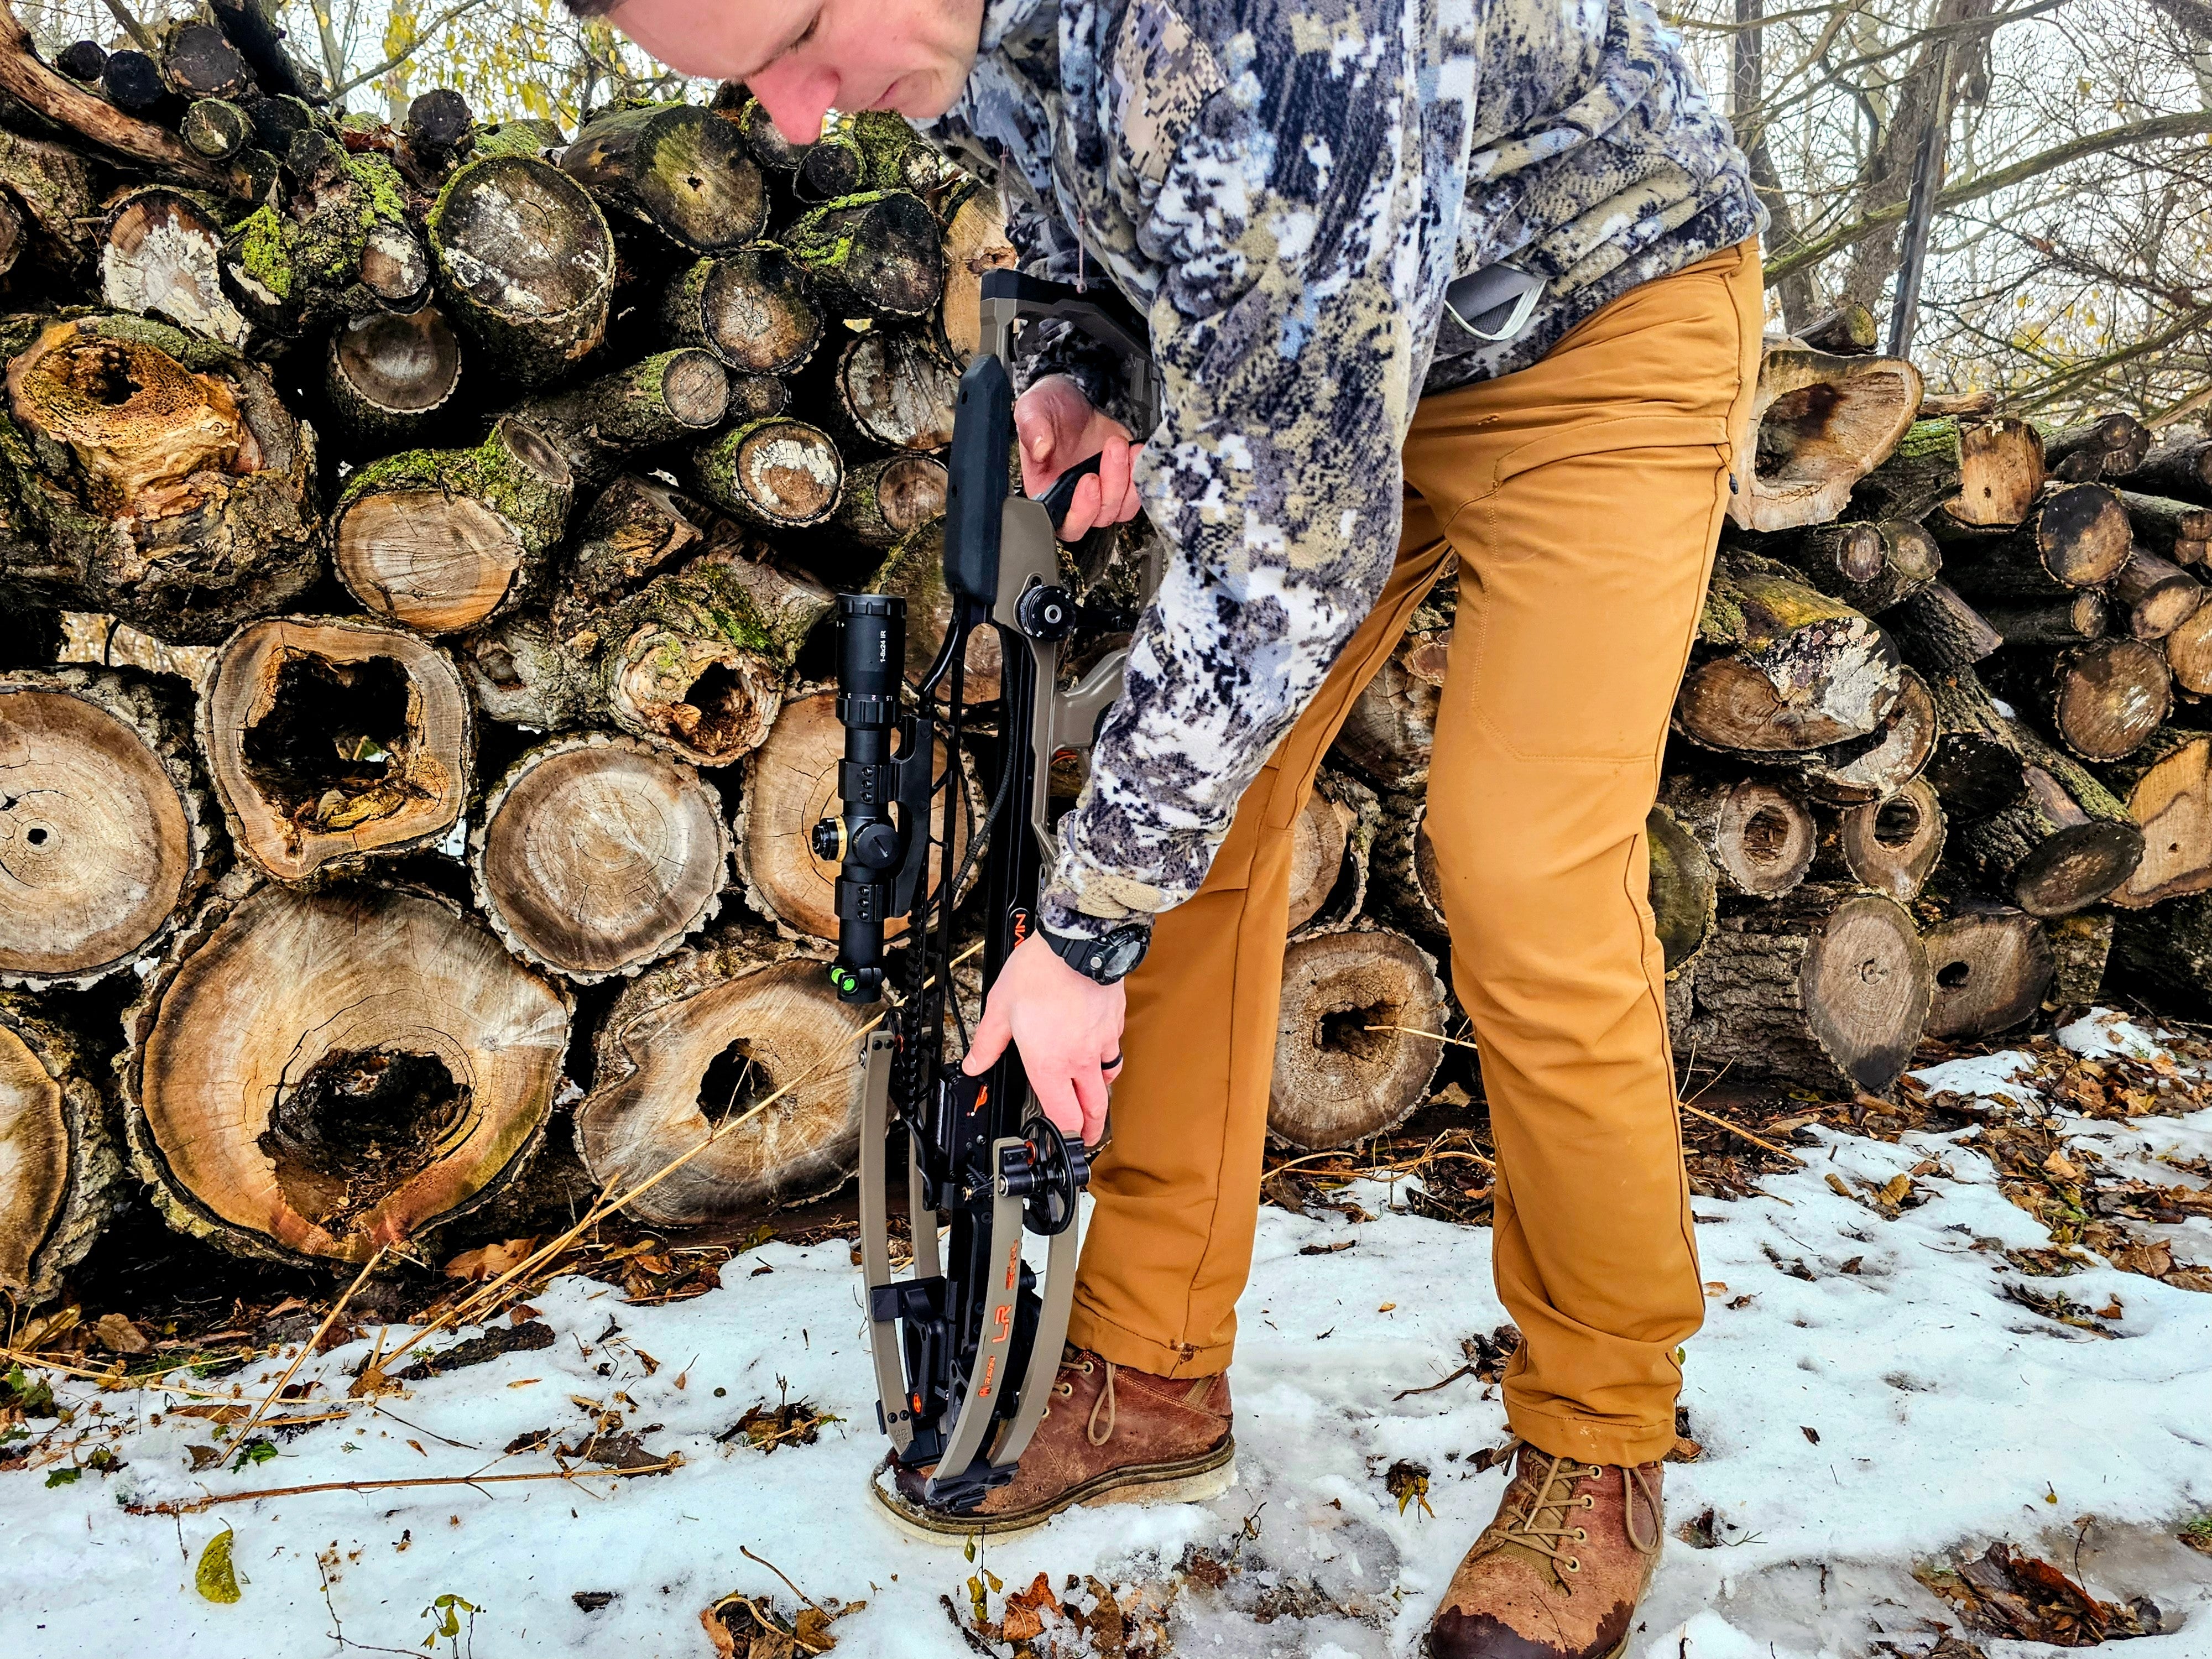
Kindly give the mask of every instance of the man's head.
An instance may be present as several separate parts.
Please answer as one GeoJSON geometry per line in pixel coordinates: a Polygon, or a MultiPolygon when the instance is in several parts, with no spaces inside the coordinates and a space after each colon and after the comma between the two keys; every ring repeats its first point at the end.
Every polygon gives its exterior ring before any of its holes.
{"type": "Polygon", "coordinates": [[[759,100],[784,137],[796,143],[815,140],[828,109],[888,108],[920,119],[940,116],[957,98],[978,49],[985,0],[568,0],[579,15],[603,16],[661,61],[687,75],[742,81],[759,100]]]}

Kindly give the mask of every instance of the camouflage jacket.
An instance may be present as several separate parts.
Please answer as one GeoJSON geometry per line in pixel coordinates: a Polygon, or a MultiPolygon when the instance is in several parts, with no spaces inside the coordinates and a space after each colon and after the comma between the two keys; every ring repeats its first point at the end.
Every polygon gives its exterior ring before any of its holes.
{"type": "MultiPolygon", "coordinates": [[[[1137,626],[1124,695],[1106,719],[1085,792],[1068,816],[1041,918],[1056,931],[1091,935],[1181,903],[1202,881],[1243,791],[1304,708],[1380,591],[1394,561],[1403,495],[1400,453],[1418,396],[1522,368],[1613,296],[1745,239],[1761,222],[1743,159],[1647,0],[987,0],[981,51],[958,103],[925,131],[1002,189],[1028,268],[1064,279],[1103,273],[1148,317],[1166,402],[1137,475],[1146,513],[1170,547],[1162,589],[1137,626]],[[1503,259],[1548,281],[1533,327],[1512,343],[1486,345],[1444,318],[1442,291],[1454,277],[1503,259]]],[[[1060,359],[1104,408],[1116,405],[1099,366],[1073,354],[1060,359]]]]}

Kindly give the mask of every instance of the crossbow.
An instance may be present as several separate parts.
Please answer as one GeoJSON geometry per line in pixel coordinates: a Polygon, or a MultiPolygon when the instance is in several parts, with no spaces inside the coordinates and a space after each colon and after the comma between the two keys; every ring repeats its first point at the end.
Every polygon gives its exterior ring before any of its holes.
{"type": "MultiPolygon", "coordinates": [[[[1008,364],[1018,327],[1053,322],[1073,327],[1118,357],[1145,430],[1157,420],[1160,386],[1143,323],[1118,296],[994,270],[981,284],[984,349],[960,380],[949,470],[944,577],[953,610],[946,635],[917,688],[905,688],[905,602],[896,595],[841,594],[837,712],[845,732],[837,816],[815,826],[815,851],[836,864],[839,948],[830,979],[844,1001],[890,1003],[883,1022],[865,1037],[860,1185],[862,1260],[880,1423],[901,1465],[934,1468],[924,1490],[930,1506],[957,1515],[1012,1478],[1046,1407],[1073,1304],[1078,1200],[1089,1178],[1089,1151],[1041,1114],[1014,1047],[973,1079],[946,1052],[946,1020],[962,1018],[952,981],[955,905],[974,874],[982,894],[984,994],[1033,926],[1041,880],[1050,864],[1046,786],[1054,757],[1091,749],[1099,721],[1121,690],[1127,649],[1118,649],[1063,685],[1061,656],[1077,609],[1061,576],[1058,532],[1093,459],[1066,472],[1041,500],[1012,489],[1014,392],[1008,364]],[[902,1127],[912,1249],[910,1273],[893,1275],[887,1184],[896,1126],[902,1127]],[[1001,642],[1000,696],[971,708],[963,696],[969,639],[989,625],[1001,642]],[[964,742],[989,735],[999,763],[983,821],[975,826],[960,762],[964,742]],[[1024,1232],[1045,1240],[1042,1274],[1023,1258],[1024,1232]],[[886,953],[885,923],[903,914],[908,922],[895,957],[886,953]]],[[[1147,600],[1158,579],[1155,563],[1142,586],[1147,600]]]]}

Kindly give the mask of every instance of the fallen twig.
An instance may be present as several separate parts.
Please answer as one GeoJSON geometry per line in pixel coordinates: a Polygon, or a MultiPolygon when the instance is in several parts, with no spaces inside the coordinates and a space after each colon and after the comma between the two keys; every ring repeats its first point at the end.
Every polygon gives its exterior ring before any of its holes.
{"type": "Polygon", "coordinates": [[[380,1245],[346,1290],[335,1301],[307,1341],[304,1343],[274,1386],[237,1434],[238,1443],[242,1445],[269,1408],[276,1402],[299,1368],[333,1325],[350,1299],[381,1261],[386,1252],[386,1246],[380,1245]]]}
{"type": "Polygon", "coordinates": [[[1693,1116],[1726,1130],[1767,1151],[1789,1158],[1802,1164],[1805,1160],[1796,1153],[1763,1139],[1715,1115],[1697,1107],[1686,1101],[1680,1103],[1681,1109],[1693,1116]]]}
{"type": "Polygon", "coordinates": [[[606,1468],[590,1470],[561,1470],[502,1474],[402,1478],[383,1480],[332,1481],[228,1494],[210,1494],[198,1499],[125,1506],[129,1513],[142,1515],[179,1515],[199,1512],[221,1504],[339,1491],[362,1492],[415,1487],[479,1486],[493,1484],[556,1480],[578,1481],[597,1475],[621,1479],[665,1473],[681,1465],[681,1456],[672,1455],[654,1464],[631,1468],[606,1468]]]}

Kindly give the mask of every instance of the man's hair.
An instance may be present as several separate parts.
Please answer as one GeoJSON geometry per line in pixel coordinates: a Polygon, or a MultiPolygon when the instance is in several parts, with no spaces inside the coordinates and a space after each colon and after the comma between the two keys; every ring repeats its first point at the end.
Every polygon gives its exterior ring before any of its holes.
{"type": "Polygon", "coordinates": [[[572,15],[581,20],[588,20],[602,17],[612,10],[620,0],[563,0],[564,5],[572,15]]]}

